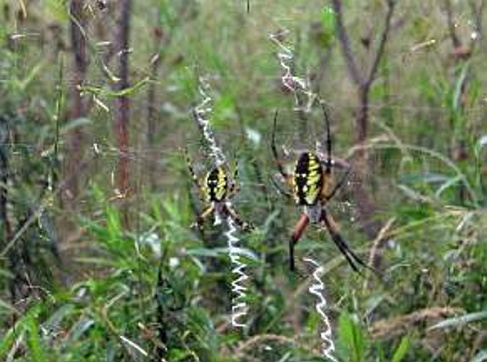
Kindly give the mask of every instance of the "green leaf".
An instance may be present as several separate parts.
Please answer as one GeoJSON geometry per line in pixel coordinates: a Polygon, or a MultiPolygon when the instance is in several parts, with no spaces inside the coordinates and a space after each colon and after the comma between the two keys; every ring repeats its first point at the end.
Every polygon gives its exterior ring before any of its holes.
{"type": "Polygon", "coordinates": [[[339,320],[339,327],[338,334],[339,338],[338,343],[344,359],[353,362],[363,362],[367,346],[367,341],[363,330],[358,323],[355,322],[350,315],[346,313],[342,313],[339,320]]]}
{"type": "Polygon", "coordinates": [[[10,304],[0,299],[0,313],[11,313],[18,314],[19,312],[10,304]]]}
{"type": "Polygon", "coordinates": [[[482,135],[478,140],[475,146],[474,150],[477,158],[479,158],[482,152],[484,147],[487,146],[487,135],[482,135]]]}
{"type": "MultiPolygon", "coordinates": [[[[29,309],[23,319],[19,319],[17,323],[6,332],[0,339],[0,360],[8,354],[16,340],[22,340],[24,334],[30,327],[29,323],[36,320],[38,317],[40,305],[36,305],[29,309]]],[[[33,361],[38,362],[37,359],[33,361]]]]}
{"type": "Polygon", "coordinates": [[[392,360],[392,362],[400,362],[403,360],[407,353],[410,347],[411,343],[410,337],[408,336],[404,336],[401,341],[400,345],[399,346],[394,353],[392,360]]]}
{"type": "Polygon", "coordinates": [[[42,324],[44,329],[46,329],[49,331],[54,331],[60,328],[62,321],[69,317],[75,309],[75,305],[69,303],[63,305],[50,316],[48,320],[47,320],[42,324]]]}
{"type": "Polygon", "coordinates": [[[46,2],[46,7],[52,17],[56,20],[60,22],[65,22],[68,20],[69,16],[67,0],[51,0],[46,2]]]}
{"type": "Polygon", "coordinates": [[[39,334],[39,327],[36,320],[35,321],[35,316],[30,315],[27,320],[27,344],[34,362],[47,362],[48,360],[46,357],[39,334]]]}
{"type": "Polygon", "coordinates": [[[330,45],[334,39],[335,33],[335,25],[336,15],[333,9],[329,6],[325,6],[322,11],[321,21],[322,25],[322,29],[321,40],[322,44],[326,47],[330,45]]]}
{"type": "Polygon", "coordinates": [[[444,183],[436,190],[435,195],[436,197],[440,197],[443,192],[449,188],[462,181],[462,177],[458,176],[454,176],[456,177],[453,177],[444,183]]]}
{"type": "Polygon", "coordinates": [[[212,354],[216,353],[218,349],[218,341],[217,334],[215,331],[213,323],[211,319],[206,310],[200,308],[194,307],[188,310],[188,316],[187,327],[194,335],[198,341],[200,345],[206,349],[212,354]]]}
{"type": "Polygon", "coordinates": [[[322,11],[322,24],[325,31],[328,32],[333,33],[335,28],[335,20],[336,18],[335,13],[332,7],[330,6],[325,6],[322,11]]]}
{"type": "Polygon", "coordinates": [[[451,327],[462,326],[462,325],[478,321],[483,319],[487,319],[487,311],[472,313],[457,317],[450,318],[442,321],[428,328],[428,331],[436,329],[439,329],[451,327]]]}
{"type": "Polygon", "coordinates": [[[95,321],[92,319],[87,319],[83,318],[75,323],[69,332],[69,336],[70,336],[69,340],[71,341],[75,341],[79,340],[81,336],[93,326],[95,325],[95,321]]]}
{"type": "Polygon", "coordinates": [[[182,361],[192,356],[192,353],[189,351],[181,349],[171,349],[169,352],[168,356],[169,360],[177,362],[180,361],[182,361]]]}
{"type": "Polygon", "coordinates": [[[467,61],[464,66],[463,65],[462,70],[456,82],[453,96],[452,105],[454,111],[458,110],[460,106],[460,98],[463,93],[463,86],[467,76],[469,67],[469,63],[467,61]]]}
{"type": "Polygon", "coordinates": [[[83,117],[79,118],[78,118],[71,120],[63,126],[61,131],[63,135],[75,129],[90,125],[93,123],[91,119],[83,117]]]}
{"type": "Polygon", "coordinates": [[[21,92],[25,91],[26,89],[29,85],[36,77],[42,70],[47,64],[46,62],[40,62],[33,67],[24,79],[19,82],[19,87],[21,92]]]}
{"type": "Polygon", "coordinates": [[[475,356],[474,357],[471,361],[472,362],[478,362],[487,361],[487,349],[483,349],[475,356]]]}
{"type": "Polygon", "coordinates": [[[7,355],[9,351],[12,347],[16,339],[17,338],[21,338],[23,331],[21,328],[20,330],[18,325],[14,326],[16,327],[10,329],[4,334],[0,340],[0,360],[3,360],[3,357],[7,355]]]}
{"type": "Polygon", "coordinates": [[[150,82],[150,77],[146,77],[136,82],[133,86],[119,90],[113,90],[107,87],[102,88],[91,86],[85,86],[81,87],[82,91],[92,94],[96,96],[117,97],[128,96],[132,96],[141,88],[146,84],[150,82]]]}

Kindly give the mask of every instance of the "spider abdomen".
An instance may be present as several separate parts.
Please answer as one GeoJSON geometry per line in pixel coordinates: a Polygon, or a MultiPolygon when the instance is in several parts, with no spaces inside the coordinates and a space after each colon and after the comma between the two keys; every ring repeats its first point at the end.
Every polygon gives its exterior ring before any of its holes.
{"type": "Polygon", "coordinates": [[[320,159],[316,154],[308,152],[304,152],[299,157],[296,163],[293,176],[294,186],[294,195],[296,204],[301,205],[315,205],[319,199],[323,186],[323,168],[320,159]]]}
{"type": "Polygon", "coordinates": [[[206,197],[209,202],[219,202],[224,201],[227,195],[229,187],[229,183],[227,174],[225,170],[221,167],[215,167],[205,176],[204,190],[206,197]]]}

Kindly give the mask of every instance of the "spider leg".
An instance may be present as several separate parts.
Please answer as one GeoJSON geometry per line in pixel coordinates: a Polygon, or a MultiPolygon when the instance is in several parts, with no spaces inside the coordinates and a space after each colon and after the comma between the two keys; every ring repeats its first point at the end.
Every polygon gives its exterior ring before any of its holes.
{"type": "Polygon", "coordinates": [[[282,188],[278,182],[276,181],[274,177],[271,177],[271,181],[274,186],[275,186],[279,193],[288,198],[291,199],[294,197],[292,193],[282,188]]]}
{"type": "Polygon", "coordinates": [[[278,152],[277,149],[275,136],[277,124],[278,111],[276,110],[274,118],[273,128],[271,140],[271,149],[279,172],[288,185],[288,186],[292,186],[292,176],[286,173],[284,169],[284,167],[279,158],[278,152]]]}
{"type": "Polygon", "coordinates": [[[295,270],[295,266],[294,249],[296,243],[298,242],[307,226],[308,225],[310,220],[307,214],[302,214],[299,220],[295,226],[293,233],[289,242],[289,262],[290,270],[293,271],[295,270]]]}
{"type": "Polygon", "coordinates": [[[369,266],[363,261],[354,253],[340,234],[338,230],[338,227],[332,217],[323,206],[321,218],[330,236],[339,249],[345,257],[347,261],[354,271],[361,274],[358,265],[366,268],[374,272],[376,271],[369,266]]]}
{"type": "Polygon", "coordinates": [[[228,196],[229,198],[233,196],[239,192],[240,190],[239,170],[238,169],[238,161],[235,166],[231,182],[231,185],[229,190],[229,194],[228,196]]]}
{"type": "Polygon", "coordinates": [[[328,162],[331,162],[331,167],[333,168],[346,169],[350,168],[350,164],[345,160],[336,156],[332,156],[330,161],[327,160],[327,155],[321,151],[317,151],[318,156],[320,157],[321,163],[324,167],[326,167],[328,162]]]}
{"type": "Polygon", "coordinates": [[[336,193],[345,183],[349,175],[350,171],[350,165],[346,161],[342,160],[336,160],[332,159],[332,137],[330,127],[330,119],[327,108],[324,103],[321,103],[324,118],[326,133],[326,143],[327,151],[326,160],[324,161],[325,171],[325,175],[331,175],[331,168],[335,166],[339,166],[346,169],[345,173],[337,184],[333,188],[328,194],[324,194],[322,198],[325,202],[333,198],[336,193]]]}
{"type": "Polygon", "coordinates": [[[253,225],[244,221],[237,212],[234,208],[232,204],[230,202],[226,202],[228,203],[225,203],[225,208],[228,214],[232,219],[241,229],[246,231],[255,229],[253,225]]]}
{"type": "Polygon", "coordinates": [[[330,123],[329,116],[328,112],[324,103],[321,103],[324,118],[326,133],[326,140],[327,156],[325,168],[325,172],[326,174],[330,174],[331,173],[332,161],[331,157],[332,151],[332,138],[330,128],[330,123]]]}
{"type": "Polygon", "coordinates": [[[183,148],[182,151],[185,157],[187,165],[189,171],[193,181],[198,188],[199,190],[201,187],[200,182],[196,173],[194,170],[192,163],[192,161],[186,148],[183,148]]]}
{"type": "Polygon", "coordinates": [[[350,166],[348,166],[348,167],[341,178],[338,183],[334,185],[333,189],[327,194],[322,195],[322,199],[324,202],[328,201],[333,198],[337,191],[345,184],[347,180],[351,170],[350,166]]]}
{"type": "Polygon", "coordinates": [[[191,228],[197,227],[197,228],[201,229],[203,225],[204,220],[209,216],[214,213],[215,209],[214,205],[212,203],[212,205],[205,209],[201,214],[197,216],[196,220],[191,226],[191,228]]]}

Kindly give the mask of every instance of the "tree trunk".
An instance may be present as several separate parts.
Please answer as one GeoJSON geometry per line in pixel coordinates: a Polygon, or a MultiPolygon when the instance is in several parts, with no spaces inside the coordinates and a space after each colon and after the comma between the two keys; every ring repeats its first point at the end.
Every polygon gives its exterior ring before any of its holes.
{"type": "MultiPolygon", "coordinates": [[[[71,45],[73,52],[73,80],[71,90],[70,120],[75,120],[86,116],[86,106],[81,94],[81,88],[85,80],[87,68],[86,41],[83,28],[87,22],[83,13],[84,0],[71,0],[70,6],[71,24],[71,45]]],[[[66,175],[70,175],[63,190],[63,201],[68,205],[72,203],[71,201],[76,198],[79,192],[79,185],[78,168],[83,156],[83,145],[85,136],[83,131],[79,126],[70,132],[64,169],[66,175]]]]}
{"type": "MultiPolygon", "coordinates": [[[[370,190],[366,185],[368,185],[369,171],[370,166],[368,159],[368,154],[367,150],[363,148],[359,148],[354,158],[354,167],[356,187],[354,188],[354,192],[360,217],[360,223],[363,230],[369,237],[374,238],[378,232],[379,226],[377,222],[372,219],[376,213],[376,206],[370,190]]],[[[359,108],[356,117],[356,131],[357,143],[359,147],[364,145],[368,138],[369,118],[369,103],[370,87],[366,85],[359,88],[359,108]]]]}
{"type": "MultiPolygon", "coordinates": [[[[114,124],[119,154],[117,173],[117,186],[119,194],[124,199],[127,195],[130,187],[129,182],[129,139],[128,128],[130,116],[130,104],[128,95],[118,95],[115,100],[115,124],[114,124]]],[[[131,0],[120,0],[120,14],[117,23],[117,33],[116,37],[117,51],[117,55],[119,58],[119,67],[118,76],[119,80],[115,87],[116,91],[122,91],[129,88],[129,46],[130,26],[131,0]]],[[[121,208],[122,216],[126,227],[128,223],[128,217],[126,203],[124,200],[121,208]]]]}

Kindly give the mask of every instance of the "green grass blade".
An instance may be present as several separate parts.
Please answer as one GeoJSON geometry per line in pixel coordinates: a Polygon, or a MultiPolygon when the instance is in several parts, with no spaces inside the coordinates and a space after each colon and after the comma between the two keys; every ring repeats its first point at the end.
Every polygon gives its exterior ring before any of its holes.
{"type": "Polygon", "coordinates": [[[447,319],[440,322],[432,326],[428,330],[430,331],[436,329],[441,329],[451,327],[455,327],[464,325],[470,323],[479,321],[483,319],[487,319],[487,311],[483,311],[481,312],[471,313],[461,316],[447,319]]]}
{"type": "Polygon", "coordinates": [[[34,362],[48,362],[42,342],[39,335],[39,327],[36,321],[33,316],[29,316],[26,326],[27,330],[27,342],[32,358],[34,362]]]}
{"type": "Polygon", "coordinates": [[[392,362],[401,362],[404,358],[409,350],[411,343],[410,337],[408,336],[404,336],[406,337],[403,337],[399,346],[394,353],[392,360],[392,362]]]}

